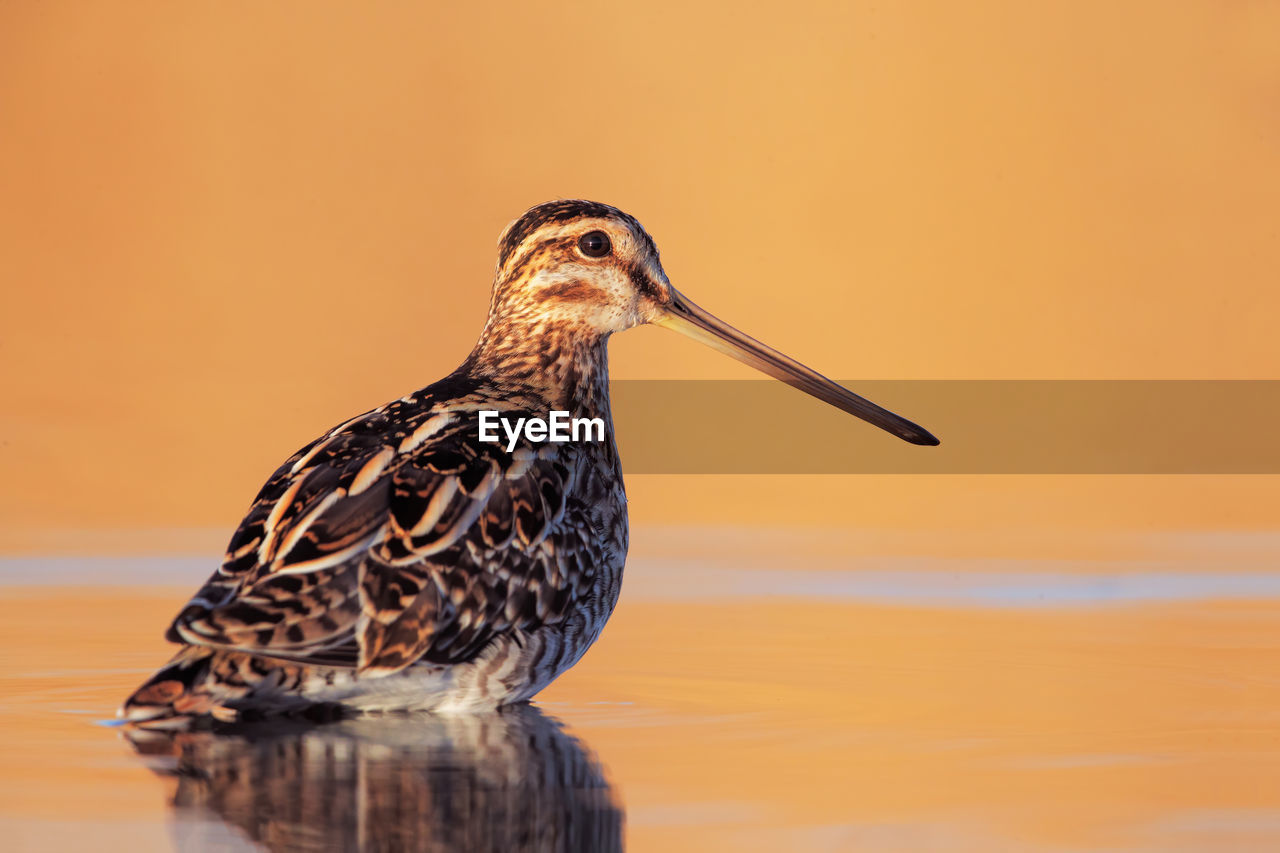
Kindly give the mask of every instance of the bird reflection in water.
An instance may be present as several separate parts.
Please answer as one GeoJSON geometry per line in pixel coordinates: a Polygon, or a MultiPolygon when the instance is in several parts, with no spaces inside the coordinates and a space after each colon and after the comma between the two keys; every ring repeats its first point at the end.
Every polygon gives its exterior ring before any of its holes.
{"type": "Polygon", "coordinates": [[[125,732],[138,754],[151,757],[156,773],[177,779],[172,802],[177,849],[196,850],[218,845],[208,821],[221,822],[264,849],[275,851],[397,851],[402,850],[621,851],[624,814],[595,757],[555,719],[526,704],[481,716],[402,715],[346,720],[324,725],[280,722],[241,725],[224,731],[183,733],[125,732]]]}

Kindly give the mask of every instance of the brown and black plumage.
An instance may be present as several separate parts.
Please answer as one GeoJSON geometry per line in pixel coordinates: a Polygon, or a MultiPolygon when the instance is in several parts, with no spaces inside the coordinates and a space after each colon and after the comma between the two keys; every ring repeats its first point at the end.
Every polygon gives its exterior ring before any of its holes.
{"type": "Polygon", "coordinates": [[[577,661],[597,637],[617,601],[628,542],[626,501],[610,415],[606,348],[610,335],[649,322],[685,333],[916,444],[937,444],[933,436],[728,326],[693,304],[670,285],[652,240],[635,219],[605,204],[558,200],[532,208],[502,236],[489,317],[478,344],[461,366],[441,381],[334,427],[286,461],[267,481],[229,544],[224,563],[170,625],[167,637],[183,646],[174,659],[127,700],[120,715],[139,726],[179,728],[202,718],[224,719],[328,704],[355,710],[413,709],[451,711],[492,708],[528,699],[577,661]],[[604,441],[482,442],[478,412],[495,409],[509,420],[563,411],[604,422],[604,441]]]}

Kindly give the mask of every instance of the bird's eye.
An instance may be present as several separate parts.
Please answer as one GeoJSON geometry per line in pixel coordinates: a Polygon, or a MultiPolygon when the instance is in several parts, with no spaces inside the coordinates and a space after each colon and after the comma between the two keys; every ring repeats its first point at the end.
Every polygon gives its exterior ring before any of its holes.
{"type": "Polygon", "coordinates": [[[584,256],[592,258],[602,258],[609,254],[612,248],[608,235],[604,231],[595,230],[582,235],[578,241],[578,249],[584,256]]]}

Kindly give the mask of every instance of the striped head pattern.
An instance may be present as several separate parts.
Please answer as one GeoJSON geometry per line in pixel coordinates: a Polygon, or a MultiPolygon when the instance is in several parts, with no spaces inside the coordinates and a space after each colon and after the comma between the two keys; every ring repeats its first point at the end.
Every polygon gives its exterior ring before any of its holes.
{"type": "Polygon", "coordinates": [[[490,312],[490,324],[537,334],[561,328],[587,338],[607,336],[656,319],[671,297],[671,286],[662,267],[655,243],[635,218],[609,205],[582,200],[559,200],[537,205],[507,227],[500,240],[497,269],[490,312]]]}
{"type": "Polygon", "coordinates": [[[500,241],[497,270],[488,321],[471,363],[494,374],[529,381],[540,377],[554,386],[587,378],[598,386],[607,381],[605,345],[610,335],[646,323],[664,326],[709,346],[915,444],[938,444],[937,439],[919,426],[868,401],[787,356],[746,335],[696,305],[670,284],[653,240],[635,218],[609,205],[583,200],[558,200],[535,206],[506,228],[500,241]]]}

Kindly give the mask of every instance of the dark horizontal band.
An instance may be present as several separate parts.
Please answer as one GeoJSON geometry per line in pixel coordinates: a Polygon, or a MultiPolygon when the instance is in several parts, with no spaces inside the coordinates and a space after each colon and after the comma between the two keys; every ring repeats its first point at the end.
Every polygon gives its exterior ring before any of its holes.
{"type": "Polygon", "coordinates": [[[942,441],[939,447],[915,447],[785,385],[770,380],[619,380],[612,383],[615,429],[625,472],[641,474],[1280,474],[1280,380],[848,380],[841,385],[927,428],[942,441]]]}

